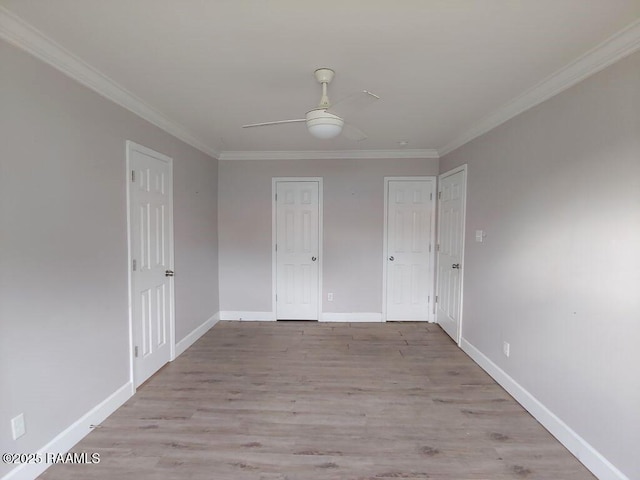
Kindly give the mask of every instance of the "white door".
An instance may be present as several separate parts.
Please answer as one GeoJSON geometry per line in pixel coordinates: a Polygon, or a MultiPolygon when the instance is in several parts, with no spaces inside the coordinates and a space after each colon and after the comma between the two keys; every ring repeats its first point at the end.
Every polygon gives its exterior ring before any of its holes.
{"type": "Polygon", "coordinates": [[[276,318],[282,320],[318,320],[319,250],[319,183],[315,181],[277,181],[276,189],[276,318]]]}
{"type": "Polygon", "coordinates": [[[386,319],[402,321],[426,321],[430,318],[433,293],[433,256],[432,249],[434,220],[434,180],[389,180],[387,196],[386,287],[386,319]]]}
{"type": "Polygon", "coordinates": [[[437,321],[456,343],[460,343],[462,300],[462,274],[463,268],[464,234],[466,183],[466,168],[462,168],[440,175],[438,229],[438,253],[437,298],[436,311],[437,321]]]}
{"type": "Polygon", "coordinates": [[[128,141],[129,176],[130,234],[131,276],[131,301],[133,348],[133,372],[136,388],[171,359],[173,340],[173,291],[172,178],[172,159],[128,141]]]}

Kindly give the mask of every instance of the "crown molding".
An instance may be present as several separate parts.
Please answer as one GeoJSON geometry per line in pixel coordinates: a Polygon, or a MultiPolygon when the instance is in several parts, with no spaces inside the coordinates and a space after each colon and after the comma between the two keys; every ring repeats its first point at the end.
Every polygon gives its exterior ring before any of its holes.
{"type": "Polygon", "coordinates": [[[0,6],[0,38],[22,49],[48,64],[87,87],[186,143],[214,158],[218,158],[218,151],[194,136],[182,126],[174,122],[161,113],[66,49],[49,38],[4,7],[0,6]]]}
{"type": "Polygon", "coordinates": [[[319,160],[342,159],[435,159],[439,158],[438,152],[433,149],[405,149],[401,150],[343,150],[311,151],[224,151],[219,154],[218,159],[222,161],[249,160],[319,160]]]}
{"type": "Polygon", "coordinates": [[[527,110],[539,104],[565,90],[616,62],[640,49],[640,19],[621,30],[528,90],[497,110],[485,117],[481,121],[446,145],[438,150],[439,157],[443,156],[527,110]]]}

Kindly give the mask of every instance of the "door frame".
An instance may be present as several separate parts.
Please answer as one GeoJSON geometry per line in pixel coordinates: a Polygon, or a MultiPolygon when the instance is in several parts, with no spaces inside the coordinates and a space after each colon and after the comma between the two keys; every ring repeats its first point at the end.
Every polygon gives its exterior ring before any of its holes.
{"type": "MultiPolygon", "coordinates": [[[[126,190],[127,251],[128,306],[129,330],[129,362],[130,378],[133,394],[137,390],[135,374],[135,357],[134,353],[135,343],[134,337],[133,296],[132,243],[132,218],[131,211],[132,191],[133,185],[131,171],[132,156],[134,151],[153,157],[166,162],[170,165],[173,183],[173,159],[156,151],[126,139],[125,145],[126,153],[126,170],[125,174],[126,190]]],[[[176,357],[175,338],[175,281],[169,281],[169,299],[170,303],[169,312],[169,339],[170,357],[169,361],[173,361],[176,357]]],[[[169,240],[171,245],[169,249],[170,265],[174,270],[174,236],[173,213],[173,185],[172,185],[168,216],[169,220],[169,240]]]]}
{"type": "Polygon", "coordinates": [[[272,304],[273,320],[277,322],[277,304],[276,300],[277,288],[277,254],[276,250],[277,236],[277,207],[276,202],[277,182],[318,182],[318,287],[318,296],[317,319],[320,322],[322,318],[322,312],[323,298],[322,294],[323,288],[323,263],[324,259],[323,254],[323,177],[272,177],[272,192],[271,196],[272,204],[272,244],[271,248],[272,254],[272,304]]]}
{"type": "MultiPolygon", "coordinates": [[[[448,171],[438,175],[438,183],[437,188],[438,192],[437,225],[437,243],[439,246],[440,240],[440,218],[441,220],[440,210],[441,206],[440,201],[440,187],[441,179],[460,172],[464,172],[463,179],[463,188],[462,215],[462,228],[461,237],[462,241],[461,250],[461,260],[462,268],[460,272],[460,296],[458,334],[455,340],[456,344],[460,347],[462,338],[463,320],[464,274],[466,269],[465,262],[466,220],[467,188],[467,181],[468,173],[467,164],[463,164],[448,171]]],[[[439,293],[439,278],[436,274],[436,285],[435,292],[439,293]]],[[[436,310],[435,317],[437,322],[437,304],[434,304],[436,310]]],[[[438,265],[435,265],[436,273],[438,270],[438,265]]],[[[438,259],[438,255],[436,255],[436,263],[438,259]]]]}
{"type": "MultiPolygon", "coordinates": [[[[387,282],[388,268],[387,255],[388,217],[389,197],[388,199],[389,185],[389,181],[426,181],[433,182],[433,193],[436,194],[438,186],[437,176],[384,176],[384,195],[383,240],[382,271],[383,272],[382,283],[382,321],[387,322],[387,282]]],[[[437,198],[432,198],[431,214],[432,212],[430,244],[431,248],[430,255],[430,264],[429,275],[432,280],[432,290],[429,296],[434,298],[434,302],[430,303],[431,307],[429,312],[427,321],[431,323],[435,322],[435,293],[436,289],[435,268],[435,259],[436,225],[436,208],[437,198]]]]}

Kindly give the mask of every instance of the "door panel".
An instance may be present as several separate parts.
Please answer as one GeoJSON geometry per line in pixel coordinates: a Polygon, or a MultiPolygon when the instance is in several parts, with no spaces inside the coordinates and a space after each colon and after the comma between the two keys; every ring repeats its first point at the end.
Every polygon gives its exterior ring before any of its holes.
{"type": "Polygon", "coordinates": [[[390,180],[388,184],[387,207],[387,250],[386,254],[387,270],[386,297],[386,320],[418,321],[429,319],[432,294],[433,290],[432,253],[430,249],[433,233],[433,200],[434,182],[429,180],[390,180]]]}
{"type": "Polygon", "coordinates": [[[315,181],[277,181],[276,187],[276,318],[286,320],[318,320],[319,254],[319,183],[315,181]]]}
{"type": "Polygon", "coordinates": [[[445,174],[440,177],[439,210],[439,231],[437,306],[436,311],[437,321],[442,327],[457,343],[460,339],[461,308],[462,294],[462,266],[464,239],[465,177],[465,171],[462,170],[452,174],[445,174]]]}
{"type": "Polygon", "coordinates": [[[172,170],[171,159],[157,153],[132,144],[129,148],[129,164],[131,169],[130,196],[130,228],[132,268],[131,285],[135,383],[137,387],[170,360],[171,354],[170,334],[173,320],[173,285],[171,277],[166,277],[165,272],[172,269],[172,170]]]}

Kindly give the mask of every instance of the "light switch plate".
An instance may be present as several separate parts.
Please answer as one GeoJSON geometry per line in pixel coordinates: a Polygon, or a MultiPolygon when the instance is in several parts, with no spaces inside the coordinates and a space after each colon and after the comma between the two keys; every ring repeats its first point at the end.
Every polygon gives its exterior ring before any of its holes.
{"type": "Polygon", "coordinates": [[[483,240],[485,236],[485,234],[483,230],[476,230],[475,233],[475,241],[478,242],[483,242],[483,240]]]}
{"type": "Polygon", "coordinates": [[[12,432],[14,440],[18,439],[26,433],[25,423],[23,414],[19,414],[18,416],[14,417],[11,421],[12,432]]]}

